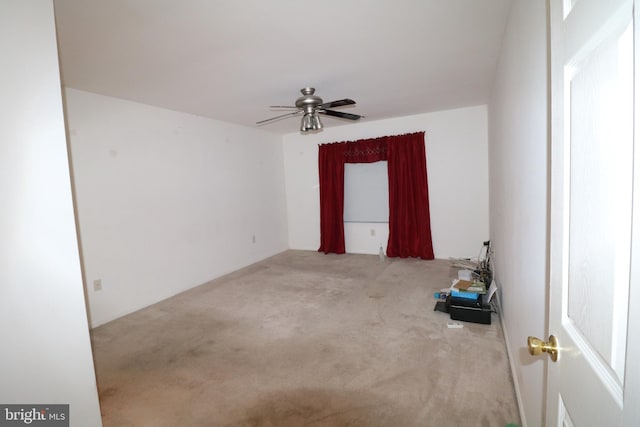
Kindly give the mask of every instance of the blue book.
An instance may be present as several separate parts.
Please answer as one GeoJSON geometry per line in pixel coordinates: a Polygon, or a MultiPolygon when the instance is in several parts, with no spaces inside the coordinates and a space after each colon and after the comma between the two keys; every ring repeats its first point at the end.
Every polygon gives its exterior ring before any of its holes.
{"type": "Polygon", "coordinates": [[[460,291],[453,289],[451,291],[451,295],[452,297],[461,298],[472,300],[477,300],[479,295],[478,293],[472,292],[460,291]]]}

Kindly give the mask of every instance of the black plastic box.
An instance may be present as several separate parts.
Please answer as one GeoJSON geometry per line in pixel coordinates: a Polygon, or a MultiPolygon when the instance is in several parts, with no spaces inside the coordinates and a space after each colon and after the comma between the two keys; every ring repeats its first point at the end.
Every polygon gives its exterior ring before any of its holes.
{"type": "Polygon", "coordinates": [[[487,324],[491,324],[491,314],[492,310],[490,306],[482,304],[482,295],[478,295],[477,299],[456,298],[456,297],[449,296],[446,301],[447,309],[452,320],[458,320],[468,322],[487,324]]]}

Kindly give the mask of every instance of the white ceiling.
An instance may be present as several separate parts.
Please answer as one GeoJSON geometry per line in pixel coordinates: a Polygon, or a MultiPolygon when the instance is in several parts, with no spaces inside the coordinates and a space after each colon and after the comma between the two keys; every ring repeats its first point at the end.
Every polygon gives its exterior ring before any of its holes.
{"type": "MultiPolygon", "coordinates": [[[[325,0],[312,2],[293,0],[54,0],[63,84],[69,87],[249,126],[260,120],[284,113],[268,109],[270,105],[293,105],[303,87],[311,85],[325,102],[345,98],[355,99],[357,105],[335,109],[366,116],[361,122],[487,103],[511,0],[325,0]]],[[[259,127],[265,130],[280,133],[297,132],[300,118],[291,117],[259,127]]],[[[353,122],[323,116],[325,127],[347,125],[353,122]]]]}

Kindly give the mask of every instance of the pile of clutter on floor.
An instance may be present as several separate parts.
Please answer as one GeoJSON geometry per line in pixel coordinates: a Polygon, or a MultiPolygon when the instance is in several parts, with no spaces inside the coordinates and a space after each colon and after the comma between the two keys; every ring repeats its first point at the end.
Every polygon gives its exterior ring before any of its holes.
{"type": "MultiPolygon", "coordinates": [[[[485,324],[491,324],[491,313],[495,311],[492,306],[493,297],[497,289],[496,284],[493,277],[491,241],[485,241],[483,245],[477,260],[467,259],[451,259],[452,267],[457,270],[457,278],[453,279],[450,287],[442,289],[434,295],[437,300],[434,310],[448,313],[453,320],[485,324]]],[[[456,327],[455,323],[450,327],[456,327]]]]}

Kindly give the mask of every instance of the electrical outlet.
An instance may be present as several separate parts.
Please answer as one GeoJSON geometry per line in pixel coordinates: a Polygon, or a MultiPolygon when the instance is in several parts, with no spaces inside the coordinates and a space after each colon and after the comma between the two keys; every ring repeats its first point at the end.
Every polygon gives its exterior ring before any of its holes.
{"type": "Polygon", "coordinates": [[[255,244],[256,242],[256,238],[255,233],[252,237],[252,243],[255,244]]]}
{"type": "Polygon", "coordinates": [[[371,236],[375,236],[375,229],[373,228],[371,229],[370,230],[370,234],[371,236]]]}
{"type": "Polygon", "coordinates": [[[102,289],[102,283],[101,279],[97,279],[93,281],[94,292],[95,291],[101,291],[102,289]]]}

